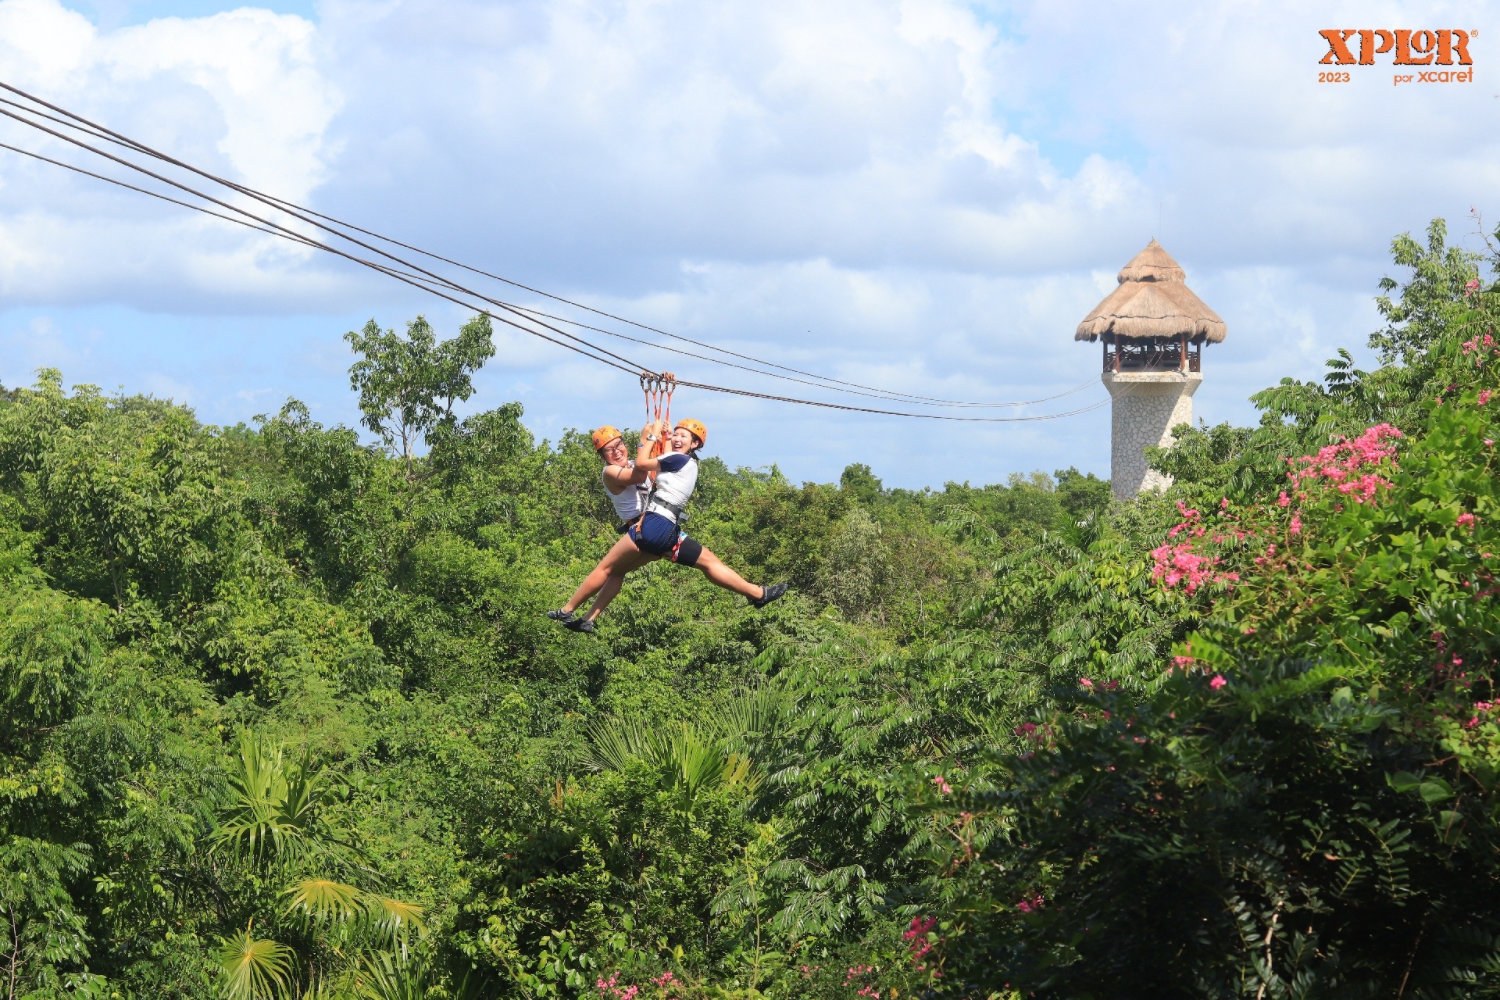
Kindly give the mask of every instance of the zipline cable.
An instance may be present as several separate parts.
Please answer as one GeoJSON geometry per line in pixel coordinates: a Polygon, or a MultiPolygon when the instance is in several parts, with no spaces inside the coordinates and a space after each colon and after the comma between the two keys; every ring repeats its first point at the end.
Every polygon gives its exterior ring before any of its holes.
{"type": "MultiPolygon", "coordinates": [[[[275,230],[276,234],[370,267],[452,301],[458,302],[419,280],[414,280],[321,242],[174,180],[39,124],[0,107],[0,115],[14,119],[55,137],[198,197],[208,202],[244,216],[275,230]]],[[[523,317],[528,321],[584,346],[596,353],[623,363],[605,362],[636,375],[649,370],[646,366],[592,344],[585,340],[529,317],[523,317]]],[[[500,322],[599,360],[605,360],[579,348],[544,335],[514,320],[480,309],[479,311],[500,322]]],[[[516,312],[509,305],[486,297],[419,268],[414,268],[426,278],[469,295],[473,295],[509,311],[516,312]]],[[[358,245],[410,267],[410,263],[372,247],[350,240],[358,245]]],[[[190,206],[205,212],[199,206],[190,206]]]]}
{"type": "MultiPolygon", "coordinates": [[[[268,234],[282,237],[368,267],[502,323],[633,375],[650,374],[646,367],[526,315],[518,307],[489,298],[386,252],[341,234],[334,234],[373,252],[411,268],[424,277],[413,277],[381,264],[357,257],[183,184],[61,133],[0,107],[0,114],[102,157],[262,224],[267,229],[193,205],[27,151],[8,145],[3,147],[68,169],[229,221],[238,223],[268,234]],[[506,317],[497,315],[434,287],[431,282],[468,295],[472,295],[508,311],[518,314],[529,321],[582,345],[589,350],[556,339],[506,317]]],[[[968,417],[890,410],[804,399],[705,383],[678,381],[679,385],[753,398],[879,415],[966,422],[1002,423],[1037,421],[1071,416],[1096,409],[1108,402],[1104,400],[1090,406],[1062,413],[1015,417],[968,417]]],[[[229,182],[225,182],[172,158],[158,155],[158,158],[209,178],[264,202],[270,201],[229,182]]],[[[31,97],[0,81],[0,87],[31,97]]],[[[122,138],[121,143],[135,148],[138,144],[122,138]]]]}
{"type": "MultiPolygon", "coordinates": [[[[735,352],[622,317],[471,266],[209,173],[2,81],[0,87],[73,120],[69,121],[0,97],[0,101],[70,128],[77,129],[167,162],[267,204],[351,242],[424,273],[454,289],[479,294],[315,221],[319,219],[540,296],[666,337],[765,366],[818,380],[811,383],[795,377],[787,380],[817,388],[845,386],[850,394],[897,400],[923,405],[965,408],[1011,408],[1037,404],[1070,395],[1092,383],[1092,379],[1057,394],[1039,399],[999,403],[950,400],[873,387],[820,375],[735,352]]],[[[520,311],[647,346],[771,377],[786,378],[768,372],[634,338],[617,332],[494,299],[485,299],[507,310],[520,311]]],[[[547,326],[559,334],[566,335],[555,327],[547,326]]]]}
{"type": "MultiPolygon", "coordinates": [[[[516,310],[525,314],[537,316],[636,343],[671,351],[677,354],[759,374],[772,375],[749,366],[710,357],[681,349],[665,348],[647,341],[604,328],[593,326],[524,306],[515,306],[516,310]]],[[[945,405],[955,408],[1013,408],[1047,402],[1076,393],[1095,383],[1092,377],[1072,387],[1053,395],[1032,400],[995,403],[957,402],[942,404],[931,402],[920,405],[945,405]]],[[[867,392],[851,389],[838,390],[851,395],[896,400],[903,398],[905,394],[882,390],[867,392]]],[[[784,380],[817,388],[829,388],[817,383],[794,377],[771,375],[784,380]]]]}

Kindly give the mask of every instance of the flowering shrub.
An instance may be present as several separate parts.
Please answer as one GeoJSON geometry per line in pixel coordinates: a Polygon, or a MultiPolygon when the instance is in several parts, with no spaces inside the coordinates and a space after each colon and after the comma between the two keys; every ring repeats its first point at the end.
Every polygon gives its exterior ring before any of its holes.
{"type": "Polygon", "coordinates": [[[1179,519],[1152,554],[1151,575],[1157,586],[1201,606],[1206,622],[1161,661],[1162,682],[1148,697],[1080,680],[1051,716],[1018,727],[1031,749],[996,761],[1002,774],[993,793],[956,788],[954,808],[979,811],[1004,829],[987,847],[955,861],[971,921],[948,948],[955,972],[994,990],[1014,985],[1056,997],[1091,995],[1104,984],[1130,982],[1139,994],[1248,995],[1395,996],[1401,984],[1457,982],[1500,959],[1500,916],[1488,880],[1500,842],[1500,670],[1500,586],[1494,575],[1500,543],[1499,407],[1488,384],[1451,389],[1415,435],[1383,423],[1285,462],[1284,486],[1264,503],[1178,506],[1179,519]],[[1484,931],[1460,931],[1440,915],[1463,913],[1484,931]]]}

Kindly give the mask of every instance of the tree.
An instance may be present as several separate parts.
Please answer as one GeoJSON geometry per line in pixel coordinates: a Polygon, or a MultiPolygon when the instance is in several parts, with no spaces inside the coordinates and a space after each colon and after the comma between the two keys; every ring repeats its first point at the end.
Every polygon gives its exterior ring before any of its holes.
{"type": "Polygon", "coordinates": [[[1100,479],[1091,473],[1085,474],[1070,466],[1067,470],[1055,470],[1056,491],[1060,503],[1068,516],[1079,521],[1108,507],[1112,497],[1110,481],[1100,479]]]}
{"type": "Polygon", "coordinates": [[[861,463],[855,463],[847,466],[843,471],[840,478],[840,488],[849,493],[862,504],[871,504],[879,498],[884,488],[881,480],[875,476],[868,465],[861,463]]]}
{"type": "Polygon", "coordinates": [[[413,450],[418,436],[429,443],[433,430],[454,424],[453,405],[473,395],[472,376],[494,352],[490,318],[481,314],[462,326],[458,338],[437,342],[431,327],[422,315],[408,323],[405,339],[390,330],[382,330],[372,318],[360,332],[349,331],[344,338],[361,357],[350,368],[351,387],[359,392],[364,425],[379,434],[388,446],[396,447],[405,459],[408,478],[412,477],[413,450]]]}

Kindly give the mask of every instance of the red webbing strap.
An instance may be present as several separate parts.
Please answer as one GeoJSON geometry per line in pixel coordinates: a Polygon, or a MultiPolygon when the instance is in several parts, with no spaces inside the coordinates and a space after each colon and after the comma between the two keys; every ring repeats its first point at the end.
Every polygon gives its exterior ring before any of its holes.
{"type": "Polygon", "coordinates": [[[653,452],[653,457],[657,457],[666,451],[667,437],[671,432],[670,404],[675,385],[675,376],[669,372],[664,372],[661,377],[663,386],[662,408],[659,417],[662,428],[662,432],[657,443],[658,447],[653,452]]]}

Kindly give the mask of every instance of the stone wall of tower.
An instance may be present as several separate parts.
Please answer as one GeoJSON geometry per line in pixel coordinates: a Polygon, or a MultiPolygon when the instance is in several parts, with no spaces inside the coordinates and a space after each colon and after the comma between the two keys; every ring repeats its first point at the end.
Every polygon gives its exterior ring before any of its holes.
{"type": "Polygon", "coordinates": [[[1115,497],[1127,499],[1147,489],[1161,490],[1170,485],[1172,479],[1148,468],[1144,453],[1146,446],[1169,446],[1173,441],[1170,429],[1179,424],[1192,422],[1192,397],[1203,380],[1200,372],[1105,372],[1101,378],[1112,398],[1112,442],[1111,485],[1115,497]]]}

